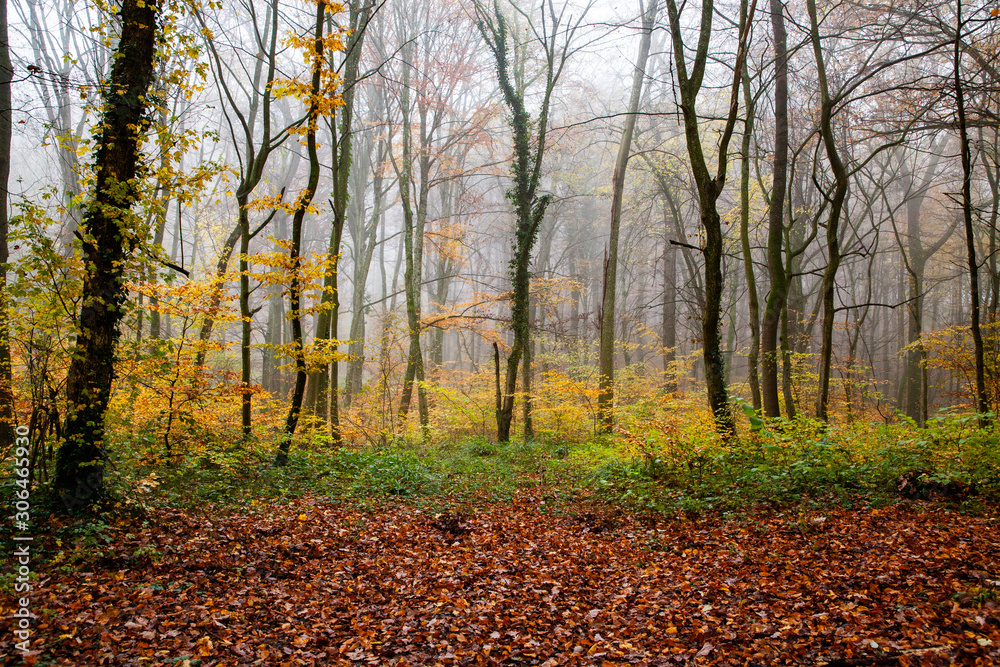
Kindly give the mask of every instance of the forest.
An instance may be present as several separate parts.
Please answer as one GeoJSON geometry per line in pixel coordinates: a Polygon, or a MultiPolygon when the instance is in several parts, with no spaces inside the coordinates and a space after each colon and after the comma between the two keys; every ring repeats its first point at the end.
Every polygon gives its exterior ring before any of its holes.
{"type": "Polygon", "coordinates": [[[822,665],[983,665],[1000,663],[1000,110],[1000,5],[928,0],[700,0],[470,0],[17,0],[0,6],[0,495],[10,511],[0,533],[3,664],[16,665],[822,665]]]}

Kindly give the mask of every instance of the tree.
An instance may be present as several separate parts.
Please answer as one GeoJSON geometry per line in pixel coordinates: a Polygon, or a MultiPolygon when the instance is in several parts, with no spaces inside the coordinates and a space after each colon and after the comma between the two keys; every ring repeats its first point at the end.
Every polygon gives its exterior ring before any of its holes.
{"type": "MultiPolygon", "coordinates": [[[[289,137],[289,127],[274,133],[272,126],[271,110],[278,49],[278,0],[273,0],[267,7],[263,32],[258,29],[255,8],[250,4],[255,39],[254,76],[250,79],[246,111],[242,109],[235,91],[245,87],[243,80],[238,83],[228,81],[226,67],[203,17],[198,15],[211,55],[216,80],[223,103],[228,110],[227,119],[231,136],[239,155],[239,181],[235,190],[237,205],[237,223],[226,240],[216,266],[215,309],[221,304],[222,281],[237,240],[240,244],[239,267],[240,271],[241,361],[241,418],[244,441],[251,436],[251,331],[249,242],[270,221],[270,217],[252,233],[250,229],[251,197],[261,180],[269,157],[289,137]],[[258,121],[261,136],[258,140],[258,121]]],[[[209,340],[214,323],[213,308],[203,323],[199,339],[204,343],[209,340]]],[[[198,352],[198,365],[204,364],[205,348],[198,352]]]]}
{"type": "MultiPolygon", "coordinates": [[[[331,363],[324,363],[321,370],[311,376],[313,381],[307,386],[306,406],[324,417],[329,416],[335,442],[341,442],[338,399],[339,379],[339,365],[336,359],[340,300],[338,280],[341,247],[349,200],[348,188],[353,162],[353,127],[356,87],[359,82],[359,67],[364,39],[374,5],[366,0],[354,0],[349,7],[348,37],[343,65],[342,90],[339,107],[340,119],[339,128],[331,117],[329,125],[333,155],[331,166],[333,185],[331,206],[333,215],[328,246],[320,308],[317,318],[315,342],[324,348],[324,355],[332,358],[331,363]]],[[[331,52],[329,65],[332,70],[335,64],[331,52]]]]}
{"type": "Polygon", "coordinates": [[[324,36],[325,15],[328,10],[332,12],[340,11],[342,6],[317,0],[313,39],[296,41],[300,46],[307,46],[306,60],[311,70],[311,78],[308,84],[289,82],[289,88],[306,98],[307,112],[304,130],[309,164],[308,179],[295,204],[292,222],[292,235],[289,257],[291,276],[289,287],[289,297],[295,379],[283,437],[279,444],[274,464],[279,467],[285,466],[302,407],[308,371],[302,321],[302,294],[304,290],[301,267],[303,220],[312,203],[319,182],[320,166],[316,136],[319,118],[330,114],[341,101],[333,92],[340,79],[324,65],[324,52],[328,49],[343,49],[342,32],[336,31],[324,36]]]}
{"type": "Polygon", "coordinates": [[[58,452],[54,485],[68,510],[80,505],[93,506],[103,498],[104,420],[114,374],[115,353],[126,296],[124,281],[128,258],[140,239],[131,210],[136,201],[140,162],[139,147],[143,130],[148,124],[147,110],[151,101],[159,3],[155,0],[123,0],[120,10],[121,33],[113,59],[109,80],[102,88],[102,120],[97,129],[95,161],[96,182],[85,208],[81,229],[82,247],[86,264],[77,338],[66,380],[67,414],[64,427],[65,439],[58,452]]]}
{"type": "Polygon", "coordinates": [[[835,314],[834,292],[837,273],[841,259],[839,231],[839,224],[848,189],[848,174],[837,147],[832,125],[834,101],[830,93],[824,56],[822,48],[815,0],[807,0],[807,9],[810,21],[810,36],[817,67],[817,79],[820,95],[819,131],[834,180],[834,193],[828,197],[830,207],[826,227],[827,263],[823,274],[821,288],[823,311],[821,348],[820,352],[819,385],[816,407],[816,417],[826,422],[827,416],[835,314]]]}
{"type": "MultiPolygon", "coordinates": [[[[774,111],[775,124],[774,155],[772,165],[772,183],[768,215],[767,263],[770,286],[761,323],[760,380],[762,409],[767,417],[779,417],[781,413],[778,395],[778,333],[781,319],[786,307],[788,291],[788,277],[785,271],[783,244],[785,233],[784,222],[788,156],[788,93],[787,89],[788,71],[787,36],[784,23],[784,3],[780,0],[770,0],[771,20],[774,43],[775,62],[774,111]]],[[[786,414],[791,415],[795,406],[786,406],[786,414]]]]}
{"type": "Polygon", "coordinates": [[[723,289],[722,258],[724,252],[721,219],[718,209],[718,200],[725,185],[728,163],[728,148],[738,116],[739,92],[750,29],[756,7],[756,0],[752,0],[749,11],[740,13],[747,18],[741,26],[728,112],[718,146],[717,170],[714,176],[710,173],[702,143],[697,103],[708,62],[714,12],[714,0],[703,0],[698,42],[689,72],[680,13],[675,0],[667,0],[667,4],[677,84],[691,169],[698,192],[701,222],[705,233],[705,307],[702,322],[703,351],[708,399],[719,431],[725,437],[735,436],[735,424],[730,407],[724,373],[719,330],[723,289]]]}
{"type": "Polygon", "coordinates": [[[974,347],[976,408],[979,415],[980,426],[985,427],[992,421],[988,415],[989,409],[986,393],[984,347],[980,318],[981,299],[979,285],[975,235],[972,218],[972,202],[971,191],[972,167],[970,146],[968,134],[962,75],[962,51],[961,46],[964,27],[962,16],[962,1],[958,0],[956,7],[956,26],[954,42],[954,84],[962,170],[962,195],[961,199],[970,281],[971,315],[971,329],[974,347]]]}
{"type": "Polygon", "coordinates": [[[631,153],[631,145],[650,48],[652,32],[658,10],[658,0],[651,0],[648,9],[643,10],[643,4],[640,0],[640,13],[642,17],[642,35],[634,71],[629,103],[612,180],[612,201],[610,231],[607,260],[605,269],[600,339],[600,356],[598,406],[605,432],[609,432],[613,423],[614,379],[615,309],[619,235],[626,169],[631,153]]]}
{"type": "Polygon", "coordinates": [[[7,0],[0,0],[0,451],[8,451],[14,441],[13,437],[15,425],[14,404],[8,320],[9,312],[9,302],[7,284],[8,241],[8,211],[12,124],[11,82],[13,77],[13,67],[11,62],[8,33],[7,0]]]}
{"type": "Polygon", "coordinates": [[[564,5],[557,15],[554,0],[541,0],[541,29],[531,26],[532,33],[544,52],[543,76],[545,84],[537,121],[533,122],[525,104],[526,83],[523,79],[523,69],[511,72],[511,47],[506,19],[500,7],[499,0],[495,0],[492,13],[477,0],[476,4],[477,26],[495,61],[498,81],[505,104],[510,112],[509,123],[513,137],[512,186],[507,195],[515,213],[515,234],[509,266],[512,285],[511,304],[513,343],[508,357],[504,385],[499,391],[496,415],[498,442],[509,442],[519,365],[529,343],[529,303],[531,251],[537,239],[539,226],[553,197],[538,192],[547,137],[550,107],[553,93],[571,52],[570,45],[590,6],[586,7],[576,21],[566,15],[568,5],[564,5]]]}
{"type": "MultiPolygon", "coordinates": [[[[416,221],[412,204],[410,188],[413,180],[410,102],[413,43],[409,41],[402,47],[402,91],[400,101],[402,125],[402,150],[401,163],[396,170],[403,213],[403,250],[405,263],[404,284],[407,317],[408,345],[407,362],[403,383],[403,392],[399,406],[400,422],[405,421],[409,410],[414,383],[417,389],[419,418],[424,438],[428,437],[429,416],[426,389],[424,383],[424,364],[420,341],[420,323],[424,236],[428,183],[428,157],[425,152],[420,155],[421,186],[418,196],[416,221]]],[[[426,140],[426,115],[421,126],[421,140],[426,140]]],[[[428,149],[426,142],[421,148],[428,149]]]]}
{"type": "MultiPolygon", "coordinates": [[[[751,340],[748,356],[748,379],[751,391],[751,399],[754,410],[761,410],[762,404],[760,385],[759,364],[761,344],[761,325],[758,289],[750,238],[750,200],[751,142],[756,116],[757,96],[752,93],[749,67],[744,60],[742,76],[745,113],[744,128],[741,145],[740,204],[740,239],[748,299],[751,340]]],[[[735,329],[735,317],[730,321],[735,329]]]]}

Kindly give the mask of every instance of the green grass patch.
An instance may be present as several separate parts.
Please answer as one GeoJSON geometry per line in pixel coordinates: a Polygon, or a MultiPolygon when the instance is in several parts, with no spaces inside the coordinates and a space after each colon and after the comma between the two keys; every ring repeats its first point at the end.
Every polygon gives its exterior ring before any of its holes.
{"type": "Polygon", "coordinates": [[[172,461],[136,461],[125,442],[119,446],[110,477],[115,491],[130,502],[194,507],[208,503],[239,506],[308,494],[343,501],[462,502],[506,502],[524,492],[551,499],[591,496],[637,509],[664,513],[745,510],[759,504],[884,504],[906,498],[943,500],[970,509],[1000,500],[1000,429],[980,429],[974,415],[944,412],[922,429],[908,424],[825,425],[808,419],[770,421],[726,444],[712,430],[693,423],[668,423],[663,418],[631,419],[613,434],[572,441],[558,433],[542,432],[536,440],[499,443],[480,436],[447,440],[399,440],[387,446],[334,447],[323,437],[307,436],[295,441],[287,467],[273,468],[274,443],[210,443],[172,461]]]}

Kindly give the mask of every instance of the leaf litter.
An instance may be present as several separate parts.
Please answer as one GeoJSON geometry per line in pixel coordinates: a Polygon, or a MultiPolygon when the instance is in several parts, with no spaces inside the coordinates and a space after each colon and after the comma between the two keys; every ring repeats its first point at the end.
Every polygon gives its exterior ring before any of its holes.
{"type": "MultiPolygon", "coordinates": [[[[739,522],[711,516],[654,520],[591,506],[556,513],[526,494],[510,504],[436,513],[403,504],[370,509],[305,499],[290,505],[265,506],[250,514],[155,510],[146,528],[121,527],[105,555],[75,569],[40,565],[31,600],[34,618],[31,654],[15,652],[9,630],[0,642],[7,664],[152,666],[335,665],[830,665],[990,665],[1000,663],[1000,539],[995,515],[967,516],[926,505],[902,504],[879,509],[769,512],[739,522]]],[[[14,599],[4,596],[4,613],[9,619],[14,599]]]]}

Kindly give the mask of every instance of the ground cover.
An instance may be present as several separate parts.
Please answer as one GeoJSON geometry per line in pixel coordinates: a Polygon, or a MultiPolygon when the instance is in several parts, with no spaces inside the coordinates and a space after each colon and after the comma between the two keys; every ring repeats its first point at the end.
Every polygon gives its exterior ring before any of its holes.
{"type": "MultiPolygon", "coordinates": [[[[775,664],[857,665],[994,664],[1000,661],[1000,532],[995,511],[968,515],[927,503],[906,501],[881,507],[770,508],[728,519],[719,513],[671,517],[625,511],[617,504],[539,496],[537,487],[516,492],[509,501],[476,503],[439,498],[421,505],[390,500],[361,503],[307,497],[240,508],[158,508],[113,524],[52,524],[47,561],[37,569],[31,601],[37,617],[29,665],[462,665],[775,664]]],[[[7,631],[0,646],[8,664],[21,664],[7,631]]],[[[5,617],[13,599],[4,591],[5,617]]]]}

